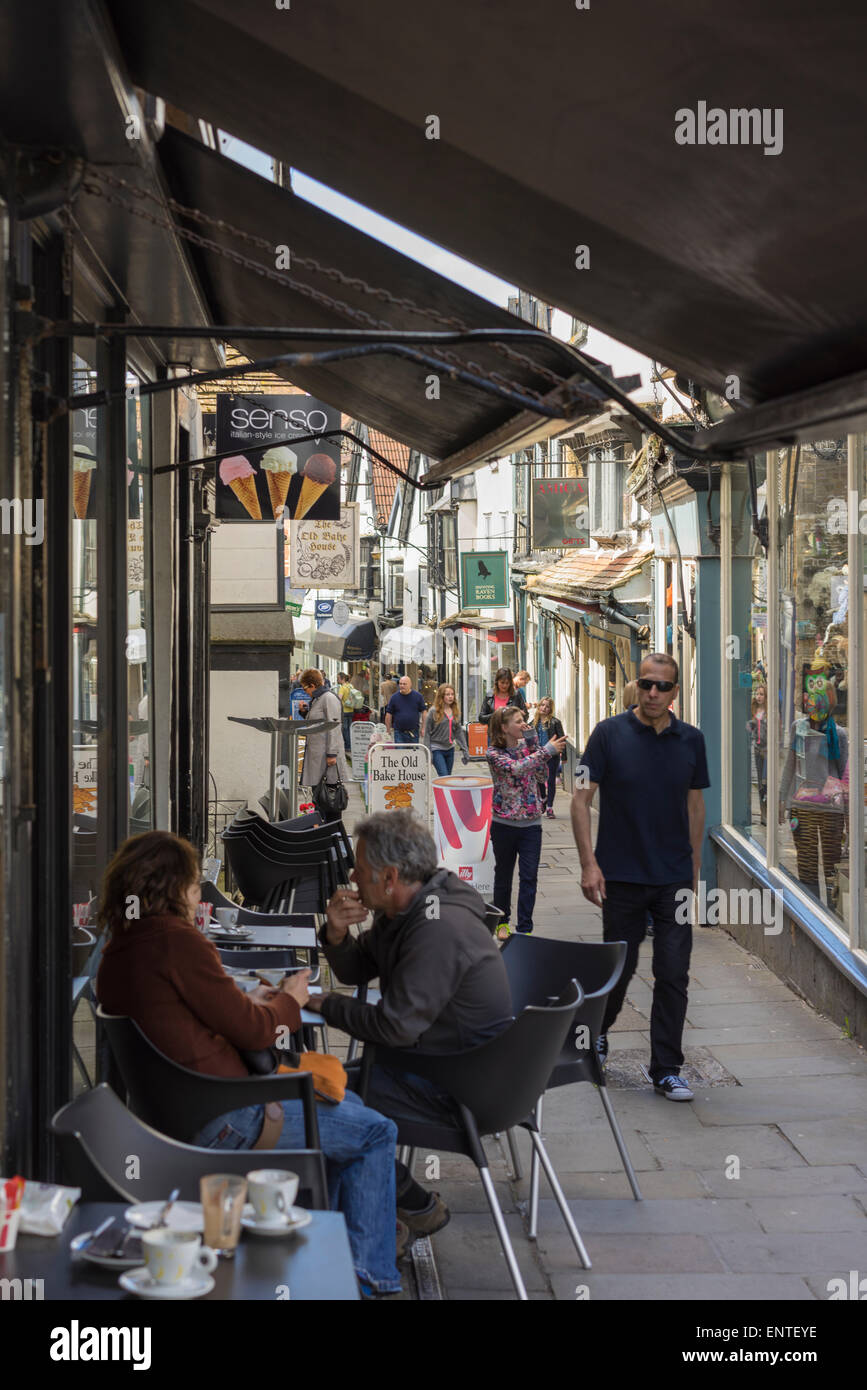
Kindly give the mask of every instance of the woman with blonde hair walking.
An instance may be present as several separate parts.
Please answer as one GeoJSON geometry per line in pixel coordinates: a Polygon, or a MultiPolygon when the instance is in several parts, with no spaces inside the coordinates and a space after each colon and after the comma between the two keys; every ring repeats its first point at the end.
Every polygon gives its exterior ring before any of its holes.
{"type": "MultiPolygon", "coordinates": [[[[544,697],[539,701],[533,723],[537,733],[540,745],[544,747],[551,739],[565,740],[565,733],[561,721],[555,717],[552,697],[544,697]]],[[[561,768],[560,754],[550,757],[547,770],[546,813],[548,818],[556,818],[553,807],[555,796],[557,779],[561,768]]]]}
{"type": "Polygon", "coordinates": [[[470,760],[466,734],[460,722],[460,710],[454,689],[450,684],[444,683],[438,686],[432,707],[425,714],[423,728],[423,741],[430,750],[432,760],[438,776],[450,775],[453,769],[455,746],[460,748],[464,765],[470,760]]]}

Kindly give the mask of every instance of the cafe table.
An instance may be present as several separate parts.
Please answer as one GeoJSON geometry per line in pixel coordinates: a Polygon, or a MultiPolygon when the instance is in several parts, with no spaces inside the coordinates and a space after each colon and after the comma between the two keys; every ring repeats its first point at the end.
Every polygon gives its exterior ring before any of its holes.
{"type": "MultiPolygon", "coordinates": [[[[296,1234],[278,1238],[254,1235],[243,1231],[234,1259],[220,1259],[213,1275],[214,1289],[195,1302],[228,1300],[275,1301],[279,1298],[295,1301],[359,1301],[359,1296],[344,1217],[340,1212],[314,1211],[312,1222],[296,1234]]],[[[69,1244],[79,1234],[95,1230],[109,1215],[121,1222],[128,1203],[80,1202],[75,1206],[61,1233],[56,1238],[19,1234],[15,1251],[0,1255],[0,1280],[42,1280],[44,1300],[81,1301],[123,1300],[141,1303],[150,1302],[123,1291],[118,1282],[118,1271],[104,1269],[70,1253],[69,1244]]]]}

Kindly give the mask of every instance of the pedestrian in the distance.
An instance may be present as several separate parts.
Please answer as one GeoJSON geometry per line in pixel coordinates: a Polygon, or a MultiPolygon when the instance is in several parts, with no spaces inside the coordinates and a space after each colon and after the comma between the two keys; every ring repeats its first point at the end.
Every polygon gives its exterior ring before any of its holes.
{"type": "MultiPolygon", "coordinates": [[[[325,720],[336,720],[336,727],[323,731],[313,731],[305,737],[305,749],[300,782],[314,792],[320,783],[348,783],[349,775],[344,752],[341,727],[342,708],[334,691],[325,688],[321,672],[313,667],[302,672],[301,685],[308,697],[308,709],[306,718],[312,721],[325,720]]],[[[330,817],[325,815],[314,796],[323,819],[340,819],[340,812],[330,817]]]]}
{"type": "Polygon", "coordinates": [[[341,703],[342,711],[342,730],[345,752],[351,752],[350,729],[355,708],[354,699],[354,692],[349,673],[341,672],[337,677],[338,682],[337,695],[341,703]]]}
{"type": "Polygon", "coordinates": [[[395,742],[417,744],[419,740],[419,732],[420,718],[426,707],[424,700],[420,693],[413,688],[410,678],[405,675],[400,678],[398,691],[390,697],[385,714],[385,724],[389,733],[393,732],[395,742]]]}
{"type": "MultiPolygon", "coordinates": [[[[534,723],[540,745],[545,746],[551,738],[563,739],[565,744],[565,733],[561,721],[555,717],[553,701],[550,697],[544,697],[538,703],[534,723]]],[[[549,818],[555,818],[554,805],[557,779],[560,773],[561,763],[560,755],[550,757],[548,765],[546,795],[546,813],[549,818]]]]}
{"type": "Polygon", "coordinates": [[[526,699],[522,690],[516,686],[511,669],[502,668],[496,672],[493,691],[484,698],[479,715],[479,722],[489,724],[494,712],[509,706],[526,710],[526,699]]]}
{"type": "Polygon", "coordinates": [[[385,722],[385,714],[389,701],[398,688],[398,680],[397,676],[393,674],[389,674],[385,679],[381,680],[380,687],[380,699],[379,720],[380,724],[385,722]]]}
{"type": "MultiPolygon", "coordinates": [[[[519,883],[516,930],[524,935],[532,932],[542,838],[541,819],[550,758],[559,758],[565,746],[565,738],[551,738],[543,747],[539,742],[535,730],[526,726],[523,711],[511,705],[493,712],[490,723],[490,744],[486,754],[493,782],[491,841],[495,858],[494,902],[501,912],[504,925],[510,921],[512,886],[516,861],[519,869],[519,883]]],[[[497,933],[502,940],[502,927],[497,933]]]]}
{"type": "Polygon", "coordinates": [[[529,700],[528,692],[528,688],[532,680],[532,676],[525,668],[517,672],[514,677],[514,682],[516,690],[523,696],[528,709],[532,707],[536,703],[529,700]]]}
{"type": "Polygon", "coordinates": [[[453,773],[455,746],[460,748],[464,766],[470,760],[466,733],[460,722],[460,711],[452,685],[442,684],[437,689],[433,705],[428,711],[424,719],[423,741],[430,750],[433,764],[438,776],[446,776],[453,773]]]}
{"type": "Polygon", "coordinates": [[[622,698],[624,711],[638,704],[638,689],[636,681],[633,680],[624,685],[622,698]]]}
{"type": "Polygon", "coordinates": [[[691,1101],[694,1094],[680,1075],[692,936],[688,890],[696,891],[700,868],[705,816],[703,789],[709,786],[704,738],[700,730],[676,718],[668,709],[678,695],[678,666],[670,654],[655,653],[642,660],[638,680],[638,705],[597,725],[586,745],[572,802],[572,824],[582,866],[582,890],[586,899],[602,907],[604,941],[627,941],[626,967],[609,997],[599,1037],[594,1041],[601,1061],[608,1057],[607,1033],[618,1016],[635,969],[649,911],[654,926],[650,1075],[657,1092],[672,1100],[691,1101]],[[595,854],[591,843],[590,806],[598,786],[600,793],[600,814],[595,854]]]}

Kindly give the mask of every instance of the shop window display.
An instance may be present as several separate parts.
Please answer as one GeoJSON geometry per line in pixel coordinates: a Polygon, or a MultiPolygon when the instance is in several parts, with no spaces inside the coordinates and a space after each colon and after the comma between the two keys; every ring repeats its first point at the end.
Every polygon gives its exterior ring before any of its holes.
{"type": "Polygon", "coordinates": [[[849,617],[848,538],[844,529],[834,525],[834,499],[847,496],[847,441],[828,440],[781,452],[779,464],[779,548],[777,558],[780,596],[779,785],[776,808],[779,821],[778,863],[814,898],[846,922],[848,914],[850,749],[848,731],[849,689],[849,617]]]}

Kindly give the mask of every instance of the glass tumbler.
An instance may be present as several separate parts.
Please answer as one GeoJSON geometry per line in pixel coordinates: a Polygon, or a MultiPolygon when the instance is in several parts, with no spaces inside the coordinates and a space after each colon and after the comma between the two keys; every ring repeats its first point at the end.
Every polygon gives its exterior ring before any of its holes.
{"type": "Polygon", "coordinates": [[[247,1194],[247,1178],[229,1174],[204,1175],[200,1180],[200,1193],[204,1219],[204,1244],[217,1252],[218,1256],[225,1258],[233,1258],[240,1238],[242,1213],[247,1194]]]}

